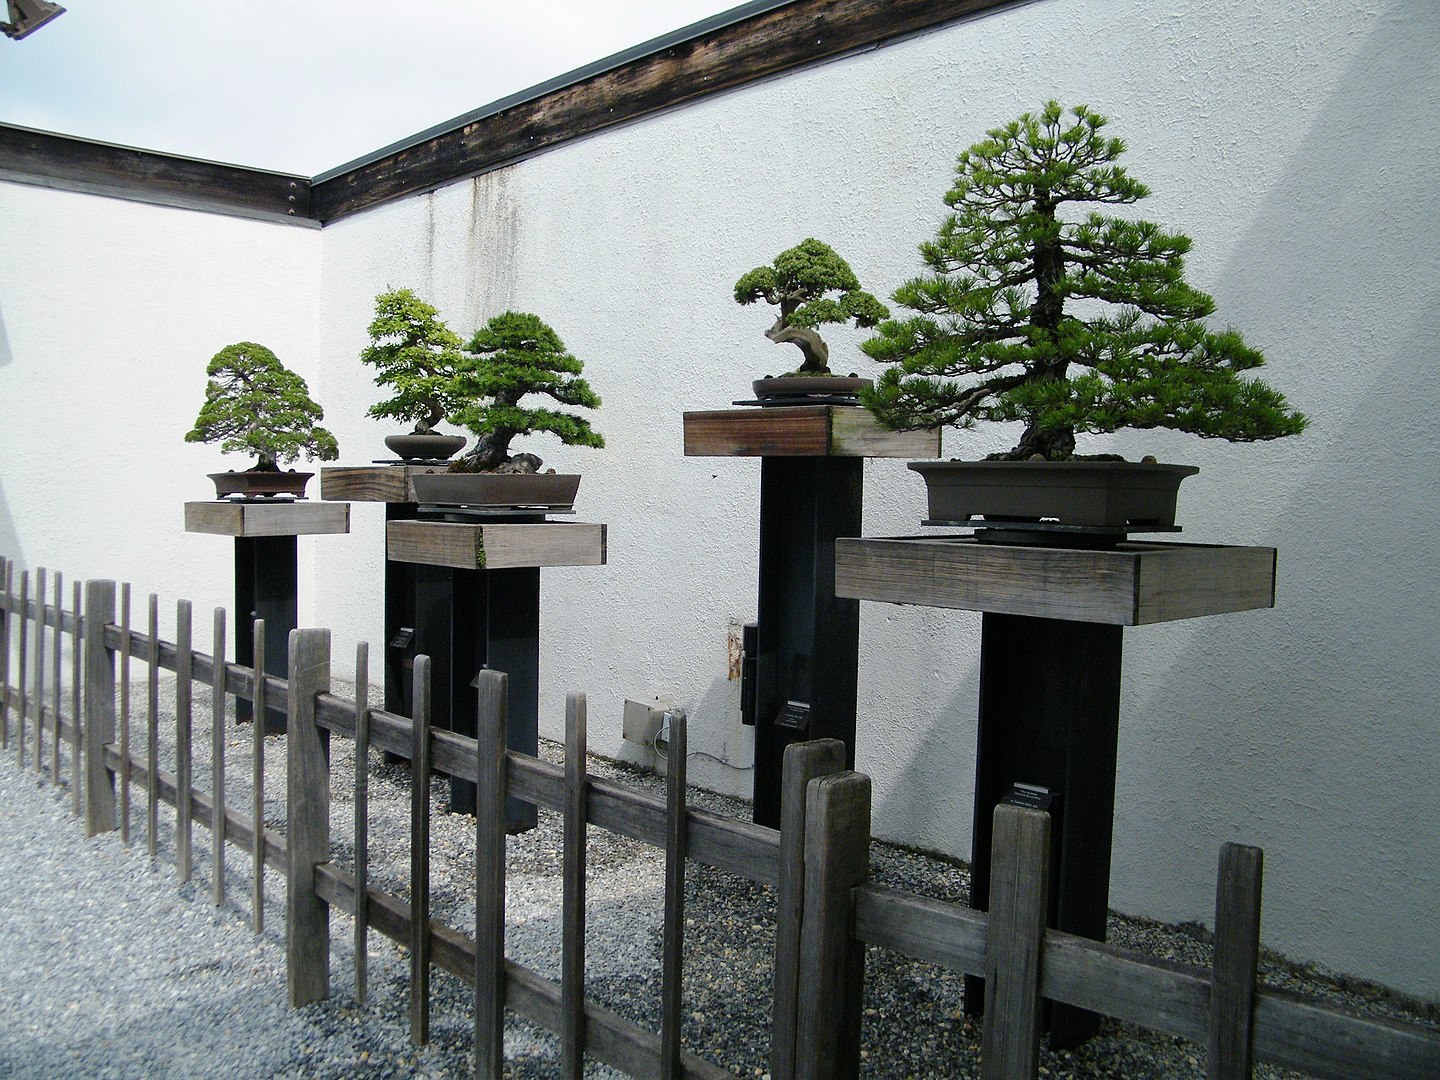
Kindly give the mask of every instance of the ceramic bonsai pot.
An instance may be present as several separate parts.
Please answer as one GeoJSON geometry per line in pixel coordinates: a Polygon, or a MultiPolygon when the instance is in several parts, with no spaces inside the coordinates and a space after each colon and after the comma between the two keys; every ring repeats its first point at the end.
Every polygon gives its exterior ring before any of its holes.
{"type": "Polygon", "coordinates": [[[217,498],[224,498],[230,495],[240,495],[247,498],[280,496],[285,495],[303,498],[307,482],[314,474],[310,472],[259,470],[249,470],[207,474],[216,486],[217,498]]]}
{"type": "Polygon", "coordinates": [[[873,381],[866,378],[828,375],[792,376],[768,377],[753,381],[752,388],[757,400],[763,403],[777,404],[804,404],[812,398],[826,404],[834,404],[836,398],[857,403],[860,391],[871,386],[873,381]]]}
{"type": "Polygon", "coordinates": [[[384,440],[386,446],[399,457],[406,460],[414,459],[440,461],[447,459],[464,447],[467,441],[466,437],[458,435],[408,433],[387,436],[384,440]]]}
{"type": "Polygon", "coordinates": [[[417,501],[421,503],[481,507],[510,508],[540,508],[552,511],[572,509],[581,476],[576,474],[536,473],[474,473],[439,472],[411,476],[417,501]]]}
{"type": "Polygon", "coordinates": [[[1073,461],[984,461],[912,462],[908,466],[923,476],[927,486],[929,519],[939,522],[963,522],[978,516],[990,521],[1030,521],[1053,520],[1061,524],[1110,528],[1154,526],[1162,528],[1174,527],[1179,482],[1200,470],[1194,466],[1128,462],[1079,460],[1073,461]]]}

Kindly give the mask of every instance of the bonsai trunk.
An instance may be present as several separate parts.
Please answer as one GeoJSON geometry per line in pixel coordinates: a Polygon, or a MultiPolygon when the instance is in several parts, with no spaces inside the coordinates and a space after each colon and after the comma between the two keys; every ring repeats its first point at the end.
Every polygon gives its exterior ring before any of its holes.
{"type": "Polygon", "coordinates": [[[814,374],[828,374],[828,347],[815,329],[806,327],[786,327],[785,316],[781,315],[764,336],[777,343],[790,343],[795,345],[803,352],[804,360],[798,371],[814,374]]]}
{"type": "Polygon", "coordinates": [[[1073,428],[1041,428],[1032,422],[1027,427],[1018,445],[1010,451],[998,457],[1002,460],[1030,460],[1037,457],[1052,461],[1070,460],[1074,455],[1076,443],[1073,428]]]}

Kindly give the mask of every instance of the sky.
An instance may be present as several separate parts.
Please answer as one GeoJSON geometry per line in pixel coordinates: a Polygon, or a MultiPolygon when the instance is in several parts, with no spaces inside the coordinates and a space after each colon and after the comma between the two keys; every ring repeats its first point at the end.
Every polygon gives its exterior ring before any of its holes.
{"type": "Polygon", "coordinates": [[[735,0],[332,0],[62,0],[66,12],[19,42],[0,37],[0,122],[169,153],[310,176],[318,174],[528,87],[736,6],[735,0]]]}

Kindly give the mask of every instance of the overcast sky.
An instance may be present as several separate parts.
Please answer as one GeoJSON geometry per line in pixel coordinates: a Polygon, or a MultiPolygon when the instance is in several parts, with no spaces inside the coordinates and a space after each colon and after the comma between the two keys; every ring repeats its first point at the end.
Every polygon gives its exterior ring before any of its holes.
{"type": "Polygon", "coordinates": [[[735,6],[737,0],[340,0],[62,0],[68,11],[18,43],[0,36],[0,121],[159,151],[308,175],[319,173],[535,84],[735,6]]]}

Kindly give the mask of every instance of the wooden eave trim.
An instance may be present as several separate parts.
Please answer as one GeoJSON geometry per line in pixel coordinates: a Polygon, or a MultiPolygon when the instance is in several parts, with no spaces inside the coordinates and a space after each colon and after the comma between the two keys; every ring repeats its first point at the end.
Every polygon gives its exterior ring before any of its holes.
{"type": "Polygon", "coordinates": [[[751,83],[1027,0],[795,0],[795,2],[669,45],[653,53],[438,134],[346,171],[317,178],[312,189],[312,215],[325,224],[405,196],[418,194],[519,161],[562,143],[751,83]]]}
{"type": "Polygon", "coordinates": [[[309,178],[165,154],[41,131],[0,123],[0,180],[248,218],[316,226],[309,207],[311,183],[309,178]]]}
{"type": "Polygon", "coordinates": [[[525,92],[457,120],[455,126],[417,136],[415,141],[322,174],[313,179],[108,144],[0,123],[0,179],[177,207],[314,226],[494,170],[578,138],[791,71],[808,67],[995,10],[1037,0],[797,0],[777,7],[758,2],[756,14],[723,22],[685,39],[657,38],[655,50],[611,67],[604,61],[579,70],[577,79],[541,93],[525,92]]]}

